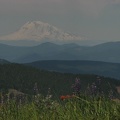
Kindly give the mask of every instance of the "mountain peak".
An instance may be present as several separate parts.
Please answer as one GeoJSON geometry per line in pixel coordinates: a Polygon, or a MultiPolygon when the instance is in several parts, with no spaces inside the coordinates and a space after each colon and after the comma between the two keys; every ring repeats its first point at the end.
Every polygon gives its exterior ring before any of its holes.
{"type": "Polygon", "coordinates": [[[47,23],[46,23],[39,21],[31,21],[33,22],[28,22],[23,25],[19,30],[11,34],[1,37],[0,36],[0,40],[28,40],[43,41],[44,39],[48,39],[51,43],[52,40],[53,42],[56,41],[64,41],[62,42],[66,41],[79,40],[85,39],[80,36],[75,35],[65,32],[58,28],[47,23]]]}
{"type": "Polygon", "coordinates": [[[23,25],[22,27],[26,27],[31,28],[41,26],[51,26],[47,23],[46,23],[39,21],[31,21],[33,22],[28,22],[23,25]]]}

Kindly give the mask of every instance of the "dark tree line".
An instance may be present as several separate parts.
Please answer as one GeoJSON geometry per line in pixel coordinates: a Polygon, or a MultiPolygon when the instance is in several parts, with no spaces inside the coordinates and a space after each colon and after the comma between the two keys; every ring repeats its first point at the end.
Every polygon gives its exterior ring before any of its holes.
{"type": "MultiPolygon", "coordinates": [[[[81,86],[81,91],[85,91],[88,85],[92,85],[91,84],[96,81],[97,75],[86,75],[78,74],[60,73],[47,71],[43,70],[39,70],[35,68],[22,65],[18,64],[3,64],[5,65],[0,65],[0,90],[2,91],[6,91],[9,89],[15,89],[20,91],[24,93],[30,94],[34,94],[34,86],[36,82],[38,87],[38,92],[42,93],[43,94],[47,94],[48,88],[52,88],[51,89],[52,94],[59,95],[68,94],[72,94],[72,90],[71,86],[76,78],[80,78],[81,86]]],[[[107,78],[101,77],[101,89],[107,93],[108,90],[111,89],[115,89],[116,84],[117,86],[120,85],[120,81],[118,80],[107,78]]]]}

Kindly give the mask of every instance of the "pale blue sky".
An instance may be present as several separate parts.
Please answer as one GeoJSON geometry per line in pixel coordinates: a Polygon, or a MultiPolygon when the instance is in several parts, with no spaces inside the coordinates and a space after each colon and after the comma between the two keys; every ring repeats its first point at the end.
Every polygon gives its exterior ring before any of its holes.
{"type": "Polygon", "coordinates": [[[79,34],[88,38],[89,39],[99,40],[114,41],[120,40],[120,0],[0,0],[0,35],[4,35],[13,32],[28,21],[41,20],[39,21],[47,22],[68,32],[79,34]]]}

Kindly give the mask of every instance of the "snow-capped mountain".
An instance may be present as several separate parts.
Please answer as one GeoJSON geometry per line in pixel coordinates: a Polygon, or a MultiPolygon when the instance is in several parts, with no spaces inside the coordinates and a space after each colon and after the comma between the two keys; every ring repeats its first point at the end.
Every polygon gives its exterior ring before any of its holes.
{"type": "Polygon", "coordinates": [[[59,29],[54,26],[50,25],[50,24],[39,21],[34,21],[32,22],[28,22],[25,24],[17,31],[8,35],[2,36],[1,35],[0,40],[29,40],[42,41],[43,39],[47,39],[51,40],[64,41],[79,40],[83,40],[85,38],[75,35],[65,32],[63,32],[63,31],[59,29]]]}

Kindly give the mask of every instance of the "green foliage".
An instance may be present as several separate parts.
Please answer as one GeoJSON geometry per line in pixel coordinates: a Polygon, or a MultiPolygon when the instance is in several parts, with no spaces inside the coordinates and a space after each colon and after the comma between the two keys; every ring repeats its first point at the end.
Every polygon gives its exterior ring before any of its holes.
{"type": "MultiPolygon", "coordinates": [[[[101,80],[102,84],[101,88],[105,94],[105,96],[103,95],[87,95],[87,91],[86,87],[90,85],[94,82],[96,81],[96,75],[66,74],[59,73],[40,70],[30,67],[22,65],[16,64],[3,64],[5,65],[0,65],[0,84],[1,92],[0,99],[3,99],[3,102],[1,102],[0,107],[0,120],[55,120],[120,120],[120,101],[117,102],[109,99],[107,96],[110,90],[115,91],[115,87],[120,85],[120,81],[113,79],[101,77],[101,80]],[[21,98],[17,102],[15,98],[12,101],[11,99],[4,101],[5,95],[5,94],[9,92],[7,90],[11,88],[13,88],[19,90],[24,93],[26,93],[27,98],[25,98],[25,101],[21,102],[21,98]],[[73,84],[76,77],[80,78],[81,90],[80,95],[69,97],[66,99],[61,100],[59,99],[60,95],[68,95],[68,96],[72,94],[71,85],[73,84]],[[38,94],[33,96],[34,92],[33,88],[35,83],[37,83],[38,91],[39,92],[38,94]],[[51,88],[51,93],[48,91],[48,88],[51,88]],[[51,99],[51,94],[53,95],[54,99],[51,99]],[[43,96],[46,94],[48,95],[45,97],[43,96]],[[30,95],[30,98],[28,98],[28,95],[30,95]],[[39,94],[39,93],[42,93],[43,95],[39,94]]],[[[13,90],[16,92],[18,91],[13,90]]]]}
{"type": "MultiPolygon", "coordinates": [[[[5,65],[0,65],[0,86],[1,92],[5,92],[4,91],[12,88],[20,91],[24,93],[33,95],[34,94],[34,90],[33,90],[35,82],[36,84],[37,82],[39,92],[45,95],[46,93],[47,95],[48,88],[52,88],[51,89],[52,94],[57,95],[72,94],[72,92],[71,85],[73,84],[76,77],[80,78],[81,86],[81,91],[86,91],[87,86],[92,84],[92,83],[96,81],[96,75],[90,75],[78,74],[60,73],[47,71],[41,70],[26,66],[18,64],[3,64],[5,65]]],[[[108,94],[110,88],[111,89],[114,91],[115,91],[115,86],[119,86],[120,85],[120,81],[118,80],[102,77],[101,76],[102,84],[102,90],[108,94]]]]}
{"type": "Polygon", "coordinates": [[[0,120],[42,120],[119,120],[120,118],[120,102],[115,102],[104,97],[96,97],[92,98],[85,96],[75,96],[74,98],[66,99],[62,101],[57,102],[39,95],[40,96],[38,96],[31,101],[33,102],[27,102],[24,104],[19,104],[14,101],[10,101],[9,103],[1,104],[0,109],[0,120]]]}

